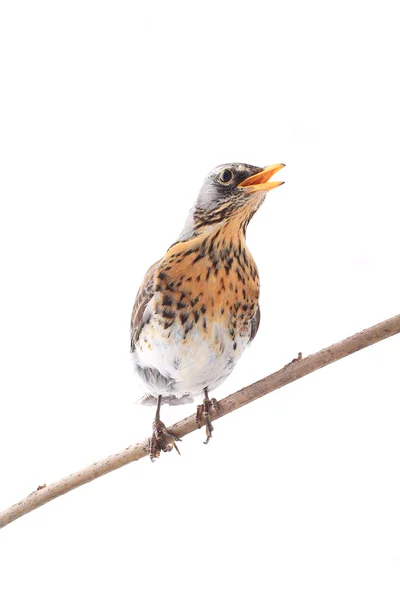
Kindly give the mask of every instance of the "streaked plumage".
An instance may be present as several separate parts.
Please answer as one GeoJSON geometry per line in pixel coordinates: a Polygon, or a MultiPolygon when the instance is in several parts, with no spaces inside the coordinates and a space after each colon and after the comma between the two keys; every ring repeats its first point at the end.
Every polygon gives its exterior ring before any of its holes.
{"type": "Polygon", "coordinates": [[[258,271],[254,260],[247,247],[245,236],[248,223],[263,201],[267,190],[280,184],[268,179],[284,165],[275,165],[266,170],[248,165],[234,163],[215,168],[207,178],[178,240],[168,250],[162,259],[150,267],[139,290],[132,313],[131,328],[131,348],[135,369],[149,393],[141,400],[145,404],[155,404],[161,395],[160,401],[172,404],[186,403],[215,389],[231,372],[248,344],[256,335],[260,320],[258,271]]]}

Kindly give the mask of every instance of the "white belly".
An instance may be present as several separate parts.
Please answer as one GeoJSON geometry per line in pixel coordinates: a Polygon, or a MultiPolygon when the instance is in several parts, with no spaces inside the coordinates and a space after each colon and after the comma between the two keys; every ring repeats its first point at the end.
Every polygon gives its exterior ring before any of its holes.
{"type": "Polygon", "coordinates": [[[166,330],[155,319],[144,326],[134,352],[133,357],[136,368],[148,392],[154,396],[171,394],[179,397],[190,395],[194,397],[203,396],[205,387],[211,391],[220,385],[230,374],[247,345],[249,338],[249,334],[239,335],[233,340],[228,329],[221,324],[215,323],[209,325],[206,336],[200,325],[195,327],[184,337],[184,332],[180,324],[174,324],[166,330]]]}

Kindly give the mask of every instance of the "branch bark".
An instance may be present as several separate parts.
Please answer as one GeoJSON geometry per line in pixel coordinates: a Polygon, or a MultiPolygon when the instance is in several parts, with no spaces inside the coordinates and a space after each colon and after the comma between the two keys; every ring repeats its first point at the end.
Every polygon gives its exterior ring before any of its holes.
{"type": "MultiPolygon", "coordinates": [[[[358,333],[316,353],[304,358],[299,357],[278,371],[232,394],[218,402],[219,418],[267,394],[351,354],[400,332],[400,314],[394,317],[358,333]]],[[[99,461],[46,487],[41,486],[24,499],[0,513],[0,528],[56,498],[76,488],[125,465],[143,458],[149,454],[149,438],[117,453],[99,461]]],[[[197,429],[195,413],[168,428],[178,437],[183,437],[197,429]]]]}

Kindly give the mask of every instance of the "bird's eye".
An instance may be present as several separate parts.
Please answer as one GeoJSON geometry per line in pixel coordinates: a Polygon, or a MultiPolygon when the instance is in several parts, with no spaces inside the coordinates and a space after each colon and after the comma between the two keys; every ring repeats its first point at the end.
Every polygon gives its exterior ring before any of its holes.
{"type": "Polygon", "coordinates": [[[225,185],[230,183],[232,181],[233,177],[233,172],[229,169],[224,169],[219,175],[219,180],[221,183],[225,185]]]}

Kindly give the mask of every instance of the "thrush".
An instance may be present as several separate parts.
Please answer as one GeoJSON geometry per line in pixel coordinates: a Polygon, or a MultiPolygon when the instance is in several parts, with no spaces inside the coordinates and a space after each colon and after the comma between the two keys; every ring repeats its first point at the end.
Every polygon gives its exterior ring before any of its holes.
{"type": "Polygon", "coordinates": [[[199,397],[203,397],[203,403],[198,406],[196,417],[199,428],[204,421],[206,428],[206,444],[212,435],[212,414],[218,411],[218,403],[208,395],[227,378],[248,345],[256,336],[260,322],[259,294],[260,290],[259,276],[256,264],[246,244],[246,231],[250,220],[262,204],[267,192],[283,183],[269,179],[286,165],[276,164],[263,168],[240,163],[231,163],[218,166],[207,176],[180,235],[161,259],[150,267],[137,294],[131,318],[131,349],[135,371],[143,382],[147,393],[139,402],[157,406],[150,443],[150,457],[153,461],[163,451],[170,451],[179,441],[160,419],[160,408],[165,402],[171,405],[188,403],[199,397]]]}

